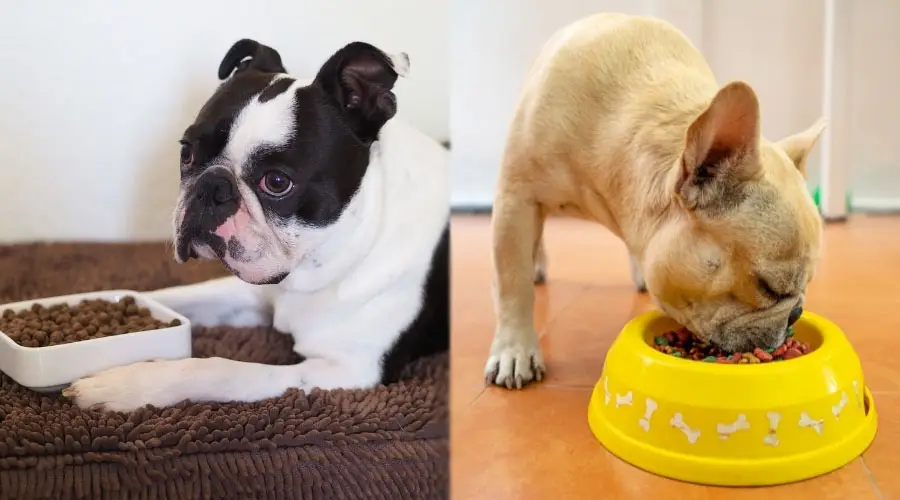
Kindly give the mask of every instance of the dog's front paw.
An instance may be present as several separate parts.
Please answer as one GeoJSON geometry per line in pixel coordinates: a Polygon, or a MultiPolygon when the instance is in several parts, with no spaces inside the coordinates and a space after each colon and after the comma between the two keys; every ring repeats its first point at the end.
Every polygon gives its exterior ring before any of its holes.
{"type": "Polygon", "coordinates": [[[178,361],[147,361],[109,369],[76,381],[63,391],[63,396],[71,398],[79,408],[127,412],[149,405],[160,407],[169,406],[183,400],[176,387],[182,384],[191,384],[190,380],[185,380],[182,368],[178,366],[178,361]]]}
{"type": "Polygon", "coordinates": [[[492,346],[491,354],[486,364],[484,374],[488,383],[506,387],[510,389],[514,388],[519,389],[531,382],[541,380],[546,370],[541,350],[535,335],[533,342],[527,342],[492,346]]]}

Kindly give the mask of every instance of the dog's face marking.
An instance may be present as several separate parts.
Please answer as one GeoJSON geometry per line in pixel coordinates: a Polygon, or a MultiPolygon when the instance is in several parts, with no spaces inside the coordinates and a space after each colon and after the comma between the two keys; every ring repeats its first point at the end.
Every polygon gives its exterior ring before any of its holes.
{"type": "Polygon", "coordinates": [[[283,76],[274,78],[255,98],[250,99],[239,112],[230,130],[230,135],[223,152],[224,160],[231,165],[236,176],[240,178],[244,169],[252,163],[254,154],[263,152],[267,149],[276,150],[286,149],[290,140],[295,134],[295,127],[300,126],[296,122],[297,118],[294,114],[294,94],[299,87],[305,86],[296,80],[283,76]]]}
{"type": "Polygon", "coordinates": [[[185,130],[181,143],[181,190],[174,218],[177,260],[184,261],[192,257],[218,258],[241,279],[256,284],[279,282],[305,259],[314,257],[321,261],[316,248],[335,233],[352,231],[353,210],[352,204],[368,168],[370,148],[381,128],[396,113],[396,99],[391,91],[399,74],[408,71],[407,55],[390,56],[368,44],[354,41],[328,59],[313,81],[302,81],[287,75],[277,51],[251,40],[240,40],[231,47],[219,67],[219,77],[225,81],[201,109],[193,124],[185,130]]]}
{"type": "Polygon", "coordinates": [[[806,157],[825,125],[820,123],[802,133],[775,144],[759,140],[759,105],[752,90],[744,84],[734,82],[721,89],[708,108],[689,129],[678,175],[674,183],[675,198],[687,215],[664,225],[652,241],[645,256],[647,287],[665,312],[699,335],[729,350],[742,351],[757,345],[774,347],[783,342],[792,310],[802,306],[804,292],[813,275],[818,258],[822,224],[818,212],[806,189],[804,178],[806,157]]]}

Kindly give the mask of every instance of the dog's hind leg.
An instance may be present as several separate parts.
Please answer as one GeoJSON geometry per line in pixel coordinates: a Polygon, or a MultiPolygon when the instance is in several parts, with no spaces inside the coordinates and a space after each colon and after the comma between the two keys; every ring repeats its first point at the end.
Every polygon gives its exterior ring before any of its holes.
{"type": "Polygon", "coordinates": [[[495,201],[492,220],[493,239],[494,293],[496,317],[496,328],[484,374],[487,382],[511,388],[519,388],[532,381],[542,379],[545,367],[533,319],[534,293],[535,252],[540,236],[539,226],[542,219],[539,208],[535,202],[513,188],[501,191],[495,201]]]}
{"type": "Polygon", "coordinates": [[[547,275],[547,256],[546,256],[544,239],[542,234],[543,218],[539,218],[537,230],[539,235],[535,244],[534,257],[534,269],[533,280],[534,284],[542,284],[546,283],[547,275]]]}
{"type": "Polygon", "coordinates": [[[630,274],[633,282],[636,288],[639,293],[646,293],[647,289],[646,284],[641,267],[634,255],[629,255],[629,260],[630,274]]]}
{"type": "Polygon", "coordinates": [[[254,285],[245,282],[236,277],[225,277],[195,284],[174,287],[157,290],[144,294],[150,298],[157,301],[187,317],[193,324],[207,326],[225,325],[247,327],[272,325],[272,289],[270,285],[254,285]]]}

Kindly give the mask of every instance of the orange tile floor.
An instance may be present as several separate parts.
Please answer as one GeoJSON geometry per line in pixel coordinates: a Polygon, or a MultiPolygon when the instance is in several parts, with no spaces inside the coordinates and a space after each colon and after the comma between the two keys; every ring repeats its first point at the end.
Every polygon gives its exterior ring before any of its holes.
{"type": "Polygon", "coordinates": [[[646,473],[616,459],[602,448],[590,432],[585,417],[591,388],[599,377],[606,349],[625,322],[652,306],[632,289],[624,246],[600,226],[574,220],[550,220],[545,233],[549,258],[549,283],[537,290],[536,319],[549,372],[543,382],[518,392],[485,386],[482,373],[493,331],[489,219],[485,216],[456,216],[452,222],[452,253],[452,499],[482,499],[551,500],[660,498],[665,499],[867,499],[900,498],[900,222],[900,217],[855,217],[846,223],[827,225],[820,269],[806,296],[806,308],[830,318],[842,327],[858,351],[879,412],[880,424],[876,440],[863,457],[826,476],[786,486],[766,488],[714,488],[676,482],[646,473]]]}

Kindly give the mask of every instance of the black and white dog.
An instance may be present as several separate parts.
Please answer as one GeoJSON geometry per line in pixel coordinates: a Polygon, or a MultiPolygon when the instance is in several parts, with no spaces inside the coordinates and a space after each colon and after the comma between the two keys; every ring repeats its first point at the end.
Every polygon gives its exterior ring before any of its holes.
{"type": "Polygon", "coordinates": [[[192,258],[219,259],[235,276],[148,294],[201,325],[272,326],[293,336],[296,351],[306,359],[292,366],[272,366],[217,358],[150,361],[111,369],[77,381],[64,392],[80,406],[126,411],[150,404],[161,408],[186,399],[197,401],[255,401],[280,395],[290,388],[366,388],[396,380],[402,368],[411,361],[449,348],[449,164],[447,151],[433,140],[394,117],[397,105],[392,89],[398,77],[406,74],[410,62],[405,53],[393,57],[362,41],[351,43],[332,55],[311,82],[288,76],[276,50],[246,38],[234,44],[222,60],[217,76],[224,81],[185,131],[181,143],[181,188],[174,219],[176,259],[181,263],[192,258]]]}

